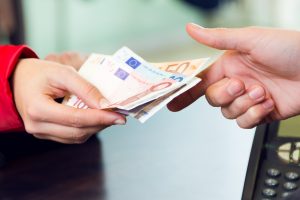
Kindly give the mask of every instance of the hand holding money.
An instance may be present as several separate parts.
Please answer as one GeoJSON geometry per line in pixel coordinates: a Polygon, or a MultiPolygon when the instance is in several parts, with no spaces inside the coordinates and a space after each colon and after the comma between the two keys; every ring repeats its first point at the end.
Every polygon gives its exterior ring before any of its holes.
{"type": "MultiPolygon", "coordinates": [[[[70,66],[60,64],[55,62],[51,62],[37,59],[20,59],[14,71],[11,79],[13,91],[14,101],[18,113],[22,119],[26,131],[38,138],[51,140],[63,143],[81,143],[85,141],[91,136],[109,126],[116,124],[125,124],[126,120],[124,116],[118,113],[99,109],[99,102],[102,97],[101,93],[96,88],[77,73],[75,69],[70,66]],[[76,94],[80,98],[89,105],[90,109],[78,109],[56,102],[55,99],[64,97],[68,93],[76,94]]],[[[0,109],[8,109],[4,107],[0,109]]],[[[10,128],[16,128],[12,126],[10,128]]]]}
{"type": "MultiPolygon", "coordinates": [[[[137,118],[140,122],[144,122],[152,116],[159,110],[174,98],[195,85],[200,82],[199,78],[195,77],[198,73],[208,66],[211,60],[207,58],[192,60],[174,62],[158,63],[149,63],[133,52],[126,47],[123,47],[111,56],[96,54],[92,54],[82,66],[78,73],[95,86],[107,100],[102,102],[101,109],[112,109],[116,111],[137,118]]],[[[65,98],[64,103],[72,107],[84,109],[88,108],[85,102],[73,94],[65,98]]]]}

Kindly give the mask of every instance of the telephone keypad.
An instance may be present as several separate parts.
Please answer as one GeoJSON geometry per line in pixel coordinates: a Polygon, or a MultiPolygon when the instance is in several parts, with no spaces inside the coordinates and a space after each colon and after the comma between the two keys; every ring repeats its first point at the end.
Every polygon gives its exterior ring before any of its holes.
{"type": "Polygon", "coordinates": [[[274,167],[270,167],[265,170],[264,186],[261,190],[262,199],[267,199],[274,200],[278,198],[283,198],[288,196],[294,192],[299,186],[300,178],[299,173],[291,170],[289,170],[285,172],[278,169],[274,167]]]}

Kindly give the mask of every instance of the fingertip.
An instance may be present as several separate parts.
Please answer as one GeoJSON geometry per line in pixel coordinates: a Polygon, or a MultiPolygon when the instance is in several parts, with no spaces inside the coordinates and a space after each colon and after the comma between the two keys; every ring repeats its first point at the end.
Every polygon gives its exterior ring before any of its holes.
{"type": "Polygon", "coordinates": [[[192,99],[190,94],[187,93],[189,92],[186,92],[182,94],[175,98],[169,103],[168,102],[167,107],[170,111],[175,112],[177,112],[183,109],[189,105],[193,102],[195,101],[192,99]]]}
{"type": "Polygon", "coordinates": [[[227,87],[227,91],[230,95],[235,97],[238,96],[244,92],[245,88],[245,86],[243,82],[237,79],[231,79],[229,82],[228,86],[227,87]]]}
{"type": "Polygon", "coordinates": [[[125,115],[118,113],[114,113],[117,115],[118,115],[115,121],[114,120],[114,125],[125,125],[127,123],[127,119],[125,115]]]}
{"type": "Polygon", "coordinates": [[[256,86],[252,87],[249,91],[248,94],[250,98],[251,99],[256,102],[260,102],[260,101],[264,100],[264,99],[266,95],[265,89],[261,86],[256,86]]]}
{"type": "Polygon", "coordinates": [[[189,22],[186,26],[186,30],[189,32],[190,31],[200,30],[198,29],[204,29],[204,27],[192,22],[190,24],[189,22]]]}
{"type": "Polygon", "coordinates": [[[195,40],[201,43],[206,44],[208,40],[211,40],[208,34],[206,34],[206,31],[203,31],[207,29],[197,24],[193,23],[190,23],[186,25],[186,30],[189,35],[195,40]]]}
{"type": "Polygon", "coordinates": [[[268,99],[262,103],[263,108],[267,110],[268,111],[269,111],[273,110],[275,105],[273,100],[272,99],[268,99]]]}
{"type": "Polygon", "coordinates": [[[272,112],[275,107],[274,101],[272,99],[268,99],[263,102],[264,103],[258,104],[256,105],[250,108],[249,108],[247,112],[241,116],[237,118],[237,122],[240,127],[243,128],[252,128],[259,124],[272,112]]]}
{"type": "Polygon", "coordinates": [[[171,102],[168,104],[167,103],[167,108],[172,112],[176,112],[180,110],[179,108],[178,110],[178,106],[175,104],[177,103],[171,102]]]}
{"type": "Polygon", "coordinates": [[[206,91],[205,95],[207,100],[209,104],[215,107],[224,106],[226,106],[234,101],[235,99],[243,94],[245,90],[245,86],[243,82],[237,79],[234,79],[224,78],[209,86],[206,91]]]}
{"type": "Polygon", "coordinates": [[[205,28],[197,24],[193,23],[188,23],[186,26],[186,30],[189,34],[192,33],[196,33],[200,30],[204,29],[205,28]]]}
{"type": "Polygon", "coordinates": [[[126,123],[126,119],[124,118],[119,118],[114,121],[114,125],[125,125],[126,123]]]}
{"type": "Polygon", "coordinates": [[[98,113],[99,125],[108,125],[106,126],[115,125],[125,125],[127,121],[126,117],[124,115],[112,110],[105,110],[93,109],[98,113]]]}

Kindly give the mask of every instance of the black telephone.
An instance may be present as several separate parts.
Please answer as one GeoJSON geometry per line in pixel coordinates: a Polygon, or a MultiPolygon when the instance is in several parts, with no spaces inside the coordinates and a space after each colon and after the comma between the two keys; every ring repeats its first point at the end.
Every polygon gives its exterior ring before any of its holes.
{"type": "Polygon", "coordinates": [[[257,127],[255,134],[251,152],[247,171],[242,199],[245,200],[264,200],[283,199],[296,191],[300,186],[300,117],[295,117],[287,120],[261,125],[257,127]]]}

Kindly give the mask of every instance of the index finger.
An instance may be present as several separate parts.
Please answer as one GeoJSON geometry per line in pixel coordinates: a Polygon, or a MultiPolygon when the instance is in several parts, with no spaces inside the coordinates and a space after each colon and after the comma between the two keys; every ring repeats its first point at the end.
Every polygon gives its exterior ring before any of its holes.
{"type": "Polygon", "coordinates": [[[218,64],[219,60],[218,60],[209,67],[197,75],[197,77],[201,78],[201,82],[189,90],[183,93],[177,97],[175,98],[167,105],[168,109],[174,112],[178,111],[183,109],[194,102],[195,101],[200,97],[204,95],[207,88],[212,84],[220,80],[224,77],[224,73],[222,69],[220,64],[218,64]]]}
{"type": "Polygon", "coordinates": [[[126,120],[124,116],[120,114],[115,112],[102,110],[98,109],[80,109],[71,107],[66,105],[60,104],[51,99],[45,99],[46,102],[40,104],[39,102],[40,108],[36,109],[40,112],[33,114],[37,116],[31,116],[36,118],[36,120],[53,123],[60,124],[67,126],[76,127],[93,127],[101,125],[107,126],[117,124],[125,124],[126,120]]]}
{"type": "Polygon", "coordinates": [[[55,75],[58,73],[52,73],[55,74],[52,78],[52,83],[54,86],[62,89],[68,91],[68,92],[77,96],[86,104],[91,108],[101,108],[100,103],[104,98],[98,89],[87,80],[81,76],[76,72],[74,68],[66,66],[62,66],[64,70],[60,70],[60,72],[59,76],[55,75]]]}
{"type": "Polygon", "coordinates": [[[203,83],[201,82],[195,86],[180,95],[172,100],[171,102],[167,104],[167,106],[169,110],[174,112],[179,111],[191,104],[204,94],[203,89],[203,83]]]}

